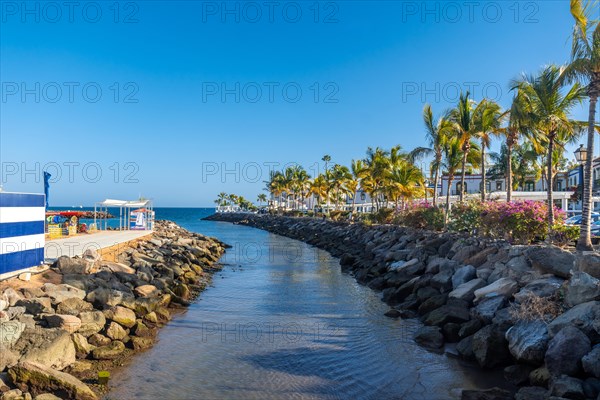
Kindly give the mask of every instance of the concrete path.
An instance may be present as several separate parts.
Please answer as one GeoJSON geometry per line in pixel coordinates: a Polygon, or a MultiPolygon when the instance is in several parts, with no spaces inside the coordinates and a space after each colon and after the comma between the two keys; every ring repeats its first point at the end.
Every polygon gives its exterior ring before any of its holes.
{"type": "Polygon", "coordinates": [[[45,242],[45,261],[50,264],[57,258],[63,255],[71,257],[83,254],[84,251],[90,248],[97,250],[113,246],[118,244],[123,243],[151,234],[151,232],[145,231],[100,231],[100,232],[69,237],[63,239],[49,240],[45,242]]]}

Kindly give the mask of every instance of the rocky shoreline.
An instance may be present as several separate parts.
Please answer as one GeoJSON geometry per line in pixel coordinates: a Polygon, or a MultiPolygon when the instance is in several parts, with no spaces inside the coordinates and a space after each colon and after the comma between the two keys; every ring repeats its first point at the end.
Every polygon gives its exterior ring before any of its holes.
{"type": "Polygon", "coordinates": [[[135,352],[142,351],[152,346],[159,328],[168,323],[173,313],[187,306],[209,283],[213,272],[219,270],[218,260],[227,246],[215,239],[192,233],[168,221],[157,221],[152,238],[132,243],[117,256],[117,262],[103,261],[95,250],[87,250],[82,257],[61,257],[44,273],[34,276],[30,282],[22,282],[15,278],[0,283],[0,400],[96,399],[107,391],[107,386],[98,383],[98,371],[110,371],[119,366],[135,352]]]}
{"type": "Polygon", "coordinates": [[[498,388],[482,391],[463,391],[462,399],[526,400],[549,399],[585,399],[600,400],[600,276],[600,253],[576,254],[556,247],[542,246],[515,246],[503,241],[482,239],[459,234],[424,231],[389,225],[370,226],[317,219],[248,214],[217,214],[205,219],[229,222],[258,228],[305,242],[326,250],[340,259],[341,268],[372,289],[382,292],[382,299],[392,308],[385,314],[393,318],[418,318],[425,324],[415,334],[415,341],[424,347],[475,362],[482,368],[503,368],[505,379],[519,388],[515,393],[498,388]]]}

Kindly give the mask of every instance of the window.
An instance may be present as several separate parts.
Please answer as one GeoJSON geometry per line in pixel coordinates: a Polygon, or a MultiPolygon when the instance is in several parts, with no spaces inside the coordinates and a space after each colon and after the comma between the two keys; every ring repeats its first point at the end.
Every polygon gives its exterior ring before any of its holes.
{"type": "Polygon", "coordinates": [[[502,181],[496,181],[496,191],[502,191],[502,181]]]}
{"type": "Polygon", "coordinates": [[[535,185],[533,181],[527,181],[525,184],[525,191],[534,191],[535,189],[535,185]]]}
{"type": "Polygon", "coordinates": [[[486,183],[486,191],[491,192],[491,183],[492,182],[488,181],[486,183]]]}
{"type": "Polygon", "coordinates": [[[562,180],[558,180],[556,183],[556,190],[558,191],[562,191],[562,180]]]}
{"type": "MultiPolygon", "coordinates": [[[[461,182],[457,182],[456,185],[456,193],[459,194],[461,193],[461,182]]],[[[468,193],[468,186],[466,182],[465,181],[464,192],[467,193],[468,193]]]]}
{"type": "Polygon", "coordinates": [[[366,199],[366,195],[363,191],[361,194],[361,200],[365,200],[366,199]]]}

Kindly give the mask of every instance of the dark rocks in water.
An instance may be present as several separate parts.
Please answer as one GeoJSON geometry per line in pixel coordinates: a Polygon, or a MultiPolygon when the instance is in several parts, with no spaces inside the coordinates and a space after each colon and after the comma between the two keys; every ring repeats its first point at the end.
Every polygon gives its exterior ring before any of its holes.
{"type": "Polygon", "coordinates": [[[470,318],[470,316],[468,308],[454,305],[447,304],[430,312],[426,318],[424,322],[426,325],[430,325],[441,326],[447,323],[451,322],[460,323],[468,321],[470,318]]]}
{"type": "Polygon", "coordinates": [[[479,330],[481,329],[482,325],[480,321],[476,319],[473,319],[469,321],[462,324],[460,329],[458,333],[461,339],[474,334],[479,330]]]}
{"type": "Polygon", "coordinates": [[[461,325],[456,323],[451,322],[444,325],[442,329],[443,335],[446,341],[452,343],[458,342],[461,338],[459,334],[460,328],[461,330],[461,325]]]}
{"type": "Polygon", "coordinates": [[[446,303],[447,299],[447,295],[443,294],[439,294],[431,297],[426,300],[419,306],[418,310],[419,314],[424,315],[442,306],[446,303]]]}
{"type": "Polygon", "coordinates": [[[589,338],[578,329],[572,326],[566,326],[550,340],[547,351],[545,355],[545,363],[549,371],[552,376],[559,376],[563,374],[573,376],[578,374],[581,369],[581,359],[591,351],[591,346],[589,338]]]}
{"type": "Polygon", "coordinates": [[[400,311],[396,309],[393,308],[389,310],[384,314],[386,317],[395,318],[399,318],[401,315],[400,311]]]}
{"type": "Polygon", "coordinates": [[[415,336],[415,341],[420,345],[427,348],[432,349],[438,349],[442,347],[444,343],[444,338],[438,327],[427,326],[423,326],[416,331],[415,336]]]}
{"type": "Polygon", "coordinates": [[[473,350],[475,358],[481,367],[490,368],[508,363],[510,360],[510,354],[508,350],[507,342],[504,336],[504,332],[496,325],[488,325],[483,328],[473,336],[473,350]]]}
{"type": "Polygon", "coordinates": [[[464,358],[468,360],[474,360],[475,358],[473,347],[473,339],[474,335],[473,335],[466,337],[459,342],[456,347],[457,350],[460,355],[464,358]]]}
{"type": "Polygon", "coordinates": [[[461,396],[461,400],[513,400],[512,394],[507,390],[494,387],[494,388],[483,390],[463,390],[461,396]]]}

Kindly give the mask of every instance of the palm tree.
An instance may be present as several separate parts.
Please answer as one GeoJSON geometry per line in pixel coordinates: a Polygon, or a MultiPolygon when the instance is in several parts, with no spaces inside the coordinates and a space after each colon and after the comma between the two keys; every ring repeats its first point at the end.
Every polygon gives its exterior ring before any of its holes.
{"type": "Polygon", "coordinates": [[[214,202],[219,206],[226,206],[227,204],[228,197],[227,193],[223,192],[222,192],[218,194],[217,198],[214,202]]]}
{"type": "Polygon", "coordinates": [[[417,147],[410,153],[413,158],[419,158],[426,155],[433,155],[433,159],[431,163],[431,168],[434,178],[433,207],[437,206],[438,189],[440,176],[439,175],[440,169],[442,165],[443,153],[443,147],[447,139],[449,131],[451,127],[450,121],[443,116],[438,119],[434,119],[432,110],[430,105],[426,104],[423,110],[423,119],[426,130],[426,139],[430,147],[417,147]]]}
{"type": "Polygon", "coordinates": [[[365,176],[368,171],[363,161],[364,160],[352,160],[350,169],[352,177],[348,182],[348,188],[352,193],[352,212],[354,212],[356,202],[356,198],[359,186],[361,181],[365,176]]]}
{"type": "Polygon", "coordinates": [[[600,26],[597,19],[591,19],[593,12],[598,13],[596,1],[571,0],[571,13],[575,20],[570,64],[565,68],[564,75],[569,82],[576,81],[586,85],[585,89],[589,98],[588,126],[587,135],[587,152],[588,156],[584,168],[584,180],[583,184],[584,190],[582,202],[582,217],[580,233],[580,237],[577,243],[577,249],[582,251],[587,250],[593,250],[591,239],[590,225],[592,202],[592,169],[594,150],[594,135],[596,106],[600,90],[600,26]]]}
{"type": "Polygon", "coordinates": [[[330,172],[330,186],[334,189],[335,193],[334,206],[337,211],[340,199],[341,192],[345,191],[345,186],[348,180],[352,179],[352,176],[348,167],[339,164],[335,164],[330,172]]]}
{"type": "Polygon", "coordinates": [[[506,114],[502,110],[499,104],[490,100],[485,99],[480,102],[475,111],[474,120],[476,135],[480,138],[481,150],[481,159],[480,163],[481,169],[481,201],[484,202],[486,194],[486,154],[485,150],[490,147],[492,135],[498,135],[500,132],[502,121],[506,114]]]}
{"type": "Polygon", "coordinates": [[[262,193],[257,196],[257,200],[259,204],[261,207],[263,202],[267,202],[267,196],[263,193],[262,193]]]}
{"type": "MultiPolygon", "coordinates": [[[[325,177],[329,176],[328,175],[328,164],[331,160],[331,156],[327,154],[325,154],[322,158],[321,160],[325,162],[325,177]]],[[[329,212],[329,190],[327,193],[327,203],[326,208],[327,206],[327,212],[329,212]]]]}
{"type": "Polygon", "coordinates": [[[360,183],[370,196],[372,200],[376,205],[375,209],[379,210],[382,204],[383,191],[387,177],[388,178],[390,161],[389,156],[390,153],[378,147],[374,149],[370,147],[367,150],[367,156],[363,161],[366,168],[366,174],[360,183]]]}
{"type": "Polygon", "coordinates": [[[558,142],[559,146],[571,140],[577,133],[574,125],[569,118],[569,114],[573,107],[581,102],[584,92],[578,82],[566,91],[562,90],[563,83],[561,79],[562,69],[555,65],[551,65],[544,68],[538,76],[524,76],[513,84],[513,88],[521,91],[526,109],[531,118],[532,129],[538,138],[543,141],[546,152],[546,165],[548,216],[549,231],[554,224],[553,177],[553,161],[555,157],[555,148],[558,142]]]}
{"type": "Polygon", "coordinates": [[[327,196],[328,190],[328,183],[324,174],[320,174],[314,178],[310,185],[309,192],[317,197],[317,205],[321,204],[321,199],[327,196]]]}
{"type": "Polygon", "coordinates": [[[461,167],[461,178],[460,203],[464,200],[467,157],[470,152],[472,140],[475,136],[476,130],[474,123],[474,115],[475,111],[473,106],[473,102],[469,99],[469,93],[467,90],[466,94],[462,93],[460,95],[459,102],[456,108],[450,111],[449,118],[452,121],[454,133],[457,138],[461,147],[462,154],[461,167]]]}

